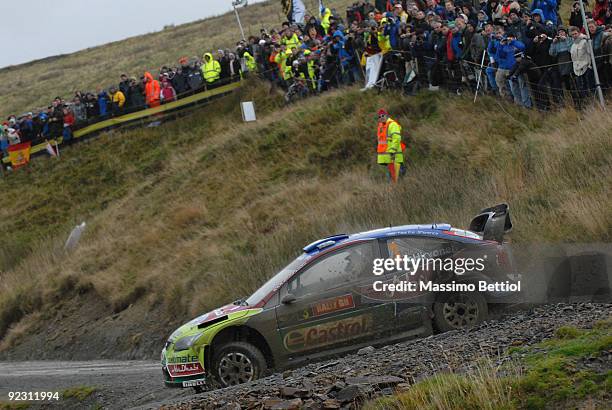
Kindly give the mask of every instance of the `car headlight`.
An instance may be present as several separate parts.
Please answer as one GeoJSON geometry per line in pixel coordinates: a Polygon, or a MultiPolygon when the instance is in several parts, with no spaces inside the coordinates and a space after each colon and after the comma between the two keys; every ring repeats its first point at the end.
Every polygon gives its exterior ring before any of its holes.
{"type": "Polygon", "coordinates": [[[201,333],[185,337],[180,339],[176,342],[174,347],[174,351],[180,351],[189,349],[194,343],[201,335],[201,333]]]}

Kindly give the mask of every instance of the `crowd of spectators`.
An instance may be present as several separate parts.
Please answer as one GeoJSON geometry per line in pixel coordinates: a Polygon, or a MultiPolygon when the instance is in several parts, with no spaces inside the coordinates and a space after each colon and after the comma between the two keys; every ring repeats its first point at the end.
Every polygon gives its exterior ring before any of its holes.
{"type": "Polygon", "coordinates": [[[69,101],[58,97],[47,107],[19,116],[11,115],[0,129],[0,149],[5,154],[9,145],[30,141],[34,144],[62,136],[65,143],[70,143],[75,129],[115,116],[159,105],[242,78],[243,72],[255,72],[293,95],[306,96],[363,80],[367,56],[383,53],[381,74],[387,85],[414,92],[421,88],[437,90],[441,87],[456,93],[472,90],[478,85],[483,92],[496,95],[525,107],[547,110],[556,104],[564,104],[567,96],[579,108],[596,88],[592,63],[586,32],[590,34],[602,89],[609,93],[612,86],[612,0],[596,0],[592,7],[585,1],[588,20],[584,27],[578,3],[573,3],[569,20],[565,22],[559,12],[560,0],[457,0],[439,3],[435,0],[376,0],[357,2],[347,8],[344,17],[324,6],[319,17],[306,16],[305,24],[283,23],[278,30],[261,29],[260,33],[237,43],[234,51],[224,50],[204,54],[202,59],[181,57],[174,67],[161,67],[156,78],[148,71],[138,78],[122,74],[118,84],[95,92],[76,92],[69,101]]]}

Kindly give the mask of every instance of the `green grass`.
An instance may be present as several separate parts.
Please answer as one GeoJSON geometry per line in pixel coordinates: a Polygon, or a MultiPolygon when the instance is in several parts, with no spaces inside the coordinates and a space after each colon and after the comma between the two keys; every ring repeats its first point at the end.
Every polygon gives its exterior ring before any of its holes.
{"type": "Polygon", "coordinates": [[[73,398],[79,401],[83,401],[93,394],[98,388],[91,386],[76,386],[63,390],[61,397],[64,399],[68,399],[73,398]]]}
{"type": "Polygon", "coordinates": [[[612,348],[612,328],[609,321],[606,326],[600,326],[590,331],[581,331],[574,329],[570,332],[564,331],[556,334],[561,338],[552,339],[543,343],[536,349],[527,349],[528,355],[524,360],[530,371],[515,385],[522,395],[520,403],[528,408],[539,409],[547,408],[552,403],[568,404],[574,401],[589,399],[602,403],[610,402],[612,389],[612,369],[607,368],[601,372],[596,372],[580,365],[580,361],[600,357],[612,348]]]}
{"type": "Polygon", "coordinates": [[[515,349],[514,354],[518,361],[501,369],[496,369],[492,362],[480,364],[474,372],[467,374],[440,374],[424,380],[410,387],[409,391],[372,401],[365,406],[366,410],[381,409],[458,409],[539,409],[562,408],[606,408],[612,398],[612,369],[606,368],[599,372],[581,365],[586,359],[604,356],[612,347],[612,329],[609,320],[590,330],[580,330],[568,327],[558,329],[556,338],[531,347],[515,349]]]}
{"type": "Polygon", "coordinates": [[[31,403],[27,402],[15,403],[17,402],[1,402],[0,400],[0,410],[23,410],[28,409],[31,405],[31,403]]]}

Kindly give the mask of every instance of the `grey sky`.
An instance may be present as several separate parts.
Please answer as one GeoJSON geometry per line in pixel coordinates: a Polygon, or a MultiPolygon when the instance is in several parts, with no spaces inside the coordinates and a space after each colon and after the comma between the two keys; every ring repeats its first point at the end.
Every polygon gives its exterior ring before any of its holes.
{"type": "MultiPolygon", "coordinates": [[[[0,27],[0,67],[17,64],[54,55],[68,53],[137,35],[160,30],[166,25],[184,23],[223,13],[231,10],[231,0],[0,0],[0,15],[3,21],[0,27]]],[[[249,0],[249,3],[255,3],[263,0],[249,0]]]]}

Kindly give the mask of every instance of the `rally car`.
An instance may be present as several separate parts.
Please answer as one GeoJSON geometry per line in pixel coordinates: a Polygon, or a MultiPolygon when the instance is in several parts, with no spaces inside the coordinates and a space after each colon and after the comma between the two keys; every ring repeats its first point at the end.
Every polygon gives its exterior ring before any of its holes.
{"type": "Polygon", "coordinates": [[[473,283],[477,281],[512,280],[512,263],[503,240],[504,236],[512,227],[508,206],[503,204],[484,210],[472,220],[469,230],[456,229],[447,224],[409,225],[381,229],[349,235],[342,234],[321,239],[303,247],[303,253],[247,298],[219,308],[194,319],[174,331],[166,342],[161,354],[161,363],[166,387],[193,387],[200,391],[206,386],[230,386],[257,379],[268,371],[294,367],[306,362],[353,351],[362,347],[429,335],[435,329],[442,331],[472,326],[484,320],[488,312],[487,304],[507,297],[508,293],[495,291],[451,292],[417,291],[410,292],[376,291],[373,285],[407,283],[426,279],[439,283],[473,283]],[[409,274],[399,269],[392,269],[377,275],[372,274],[375,260],[404,257],[412,260],[416,258],[451,259],[480,258],[484,268],[467,274],[459,274],[434,268],[423,268],[409,274]]]}

